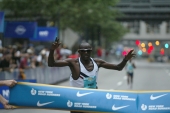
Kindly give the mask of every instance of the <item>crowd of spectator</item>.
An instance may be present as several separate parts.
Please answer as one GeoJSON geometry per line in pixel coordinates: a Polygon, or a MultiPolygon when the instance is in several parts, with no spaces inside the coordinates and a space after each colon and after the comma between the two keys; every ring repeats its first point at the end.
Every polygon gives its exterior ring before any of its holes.
{"type": "MultiPolygon", "coordinates": [[[[19,78],[24,79],[25,79],[24,70],[27,69],[33,69],[37,67],[43,66],[47,66],[49,52],[49,48],[45,47],[44,46],[41,50],[37,51],[34,46],[30,46],[26,47],[24,45],[18,44],[14,44],[16,45],[10,45],[3,47],[1,45],[0,50],[0,72],[3,71],[11,72],[12,73],[15,69],[19,69],[20,75],[19,73],[19,78]]],[[[55,60],[63,59],[67,57],[72,54],[72,51],[67,48],[64,46],[63,46],[55,50],[54,56],[55,60]]]]}

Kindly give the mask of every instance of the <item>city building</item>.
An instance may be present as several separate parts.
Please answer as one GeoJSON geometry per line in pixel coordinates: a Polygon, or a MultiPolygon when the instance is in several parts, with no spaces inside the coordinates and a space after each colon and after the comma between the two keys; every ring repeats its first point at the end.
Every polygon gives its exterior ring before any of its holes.
{"type": "Polygon", "coordinates": [[[137,46],[136,42],[140,41],[140,45],[138,45],[143,52],[147,51],[152,44],[152,49],[154,49],[153,54],[156,55],[160,55],[161,53],[161,49],[163,53],[163,49],[165,54],[166,55],[170,55],[169,47],[170,41],[170,0],[120,0],[116,7],[119,11],[123,13],[123,16],[117,19],[127,28],[128,28],[129,32],[123,37],[122,42],[125,46],[129,46],[133,47],[137,46]],[[142,43],[143,47],[140,47],[142,43]]]}

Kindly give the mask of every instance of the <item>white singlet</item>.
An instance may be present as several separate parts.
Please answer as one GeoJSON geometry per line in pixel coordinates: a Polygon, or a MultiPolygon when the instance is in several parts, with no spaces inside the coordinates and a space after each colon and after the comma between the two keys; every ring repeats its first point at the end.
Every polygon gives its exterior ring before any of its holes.
{"type": "Polygon", "coordinates": [[[78,79],[76,80],[73,79],[71,74],[70,79],[70,86],[74,87],[85,88],[92,88],[96,89],[97,85],[97,81],[98,71],[99,69],[97,65],[93,59],[91,58],[92,63],[93,61],[93,69],[92,71],[88,71],[81,62],[80,59],[79,57],[80,71],[80,75],[78,79]]]}

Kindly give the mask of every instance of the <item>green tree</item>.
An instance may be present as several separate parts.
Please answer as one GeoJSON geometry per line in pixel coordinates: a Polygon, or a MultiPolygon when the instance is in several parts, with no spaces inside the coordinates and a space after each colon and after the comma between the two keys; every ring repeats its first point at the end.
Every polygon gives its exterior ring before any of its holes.
{"type": "Polygon", "coordinates": [[[23,18],[27,20],[31,20],[36,21],[39,19],[45,19],[45,21],[54,21],[56,25],[60,27],[60,29],[64,29],[68,27],[79,33],[84,39],[89,40],[89,39],[94,40],[99,40],[98,36],[99,37],[103,37],[105,38],[105,42],[108,45],[112,42],[119,39],[123,36],[126,31],[121,24],[116,21],[117,17],[121,16],[121,13],[119,12],[114,8],[118,0],[1,0],[0,7],[0,9],[4,10],[6,14],[6,18],[9,19],[16,19],[23,18]]]}

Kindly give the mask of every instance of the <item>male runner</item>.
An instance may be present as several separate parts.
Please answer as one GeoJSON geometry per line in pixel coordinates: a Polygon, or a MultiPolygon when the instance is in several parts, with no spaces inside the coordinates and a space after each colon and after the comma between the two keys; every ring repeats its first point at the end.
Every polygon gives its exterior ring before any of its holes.
{"type": "MultiPolygon", "coordinates": [[[[108,69],[117,70],[121,71],[124,67],[129,59],[130,59],[136,55],[132,53],[134,51],[132,50],[128,53],[120,64],[112,64],[107,62],[103,60],[98,58],[94,58],[94,59],[90,57],[91,55],[92,48],[89,43],[85,42],[81,43],[79,46],[78,53],[79,51],[80,57],[76,59],[74,59],[68,58],[63,60],[59,60],[55,61],[54,58],[54,50],[58,48],[61,43],[59,41],[59,39],[53,43],[50,49],[50,51],[48,59],[48,66],[51,67],[58,67],[69,66],[72,73],[72,74],[70,77],[70,84],[72,87],[87,88],[92,88],[96,89],[97,87],[97,81],[98,71],[100,67],[102,67],[108,69]]],[[[71,111],[71,113],[84,113],[82,112],[77,112],[71,111]]]]}
{"type": "Polygon", "coordinates": [[[131,89],[132,89],[133,81],[134,72],[134,68],[136,68],[136,66],[134,62],[133,63],[131,58],[127,64],[126,68],[127,76],[127,80],[128,86],[129,84],[131,89]]]}
{"type": "MultiPolygon", "coordinates": [[[[0,86],[6,85],[5,86],[13,87],[17,82],[14,80],[1,80],[0,82],[0,86]]],[[[0,103],[2,103],[5,109],[10,109],[15,108],[13,106],[9,105],[7,100],[1,95],[0,96],[0,103]]]]}

